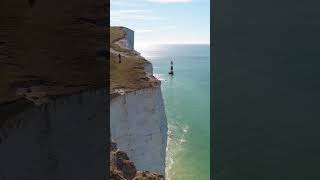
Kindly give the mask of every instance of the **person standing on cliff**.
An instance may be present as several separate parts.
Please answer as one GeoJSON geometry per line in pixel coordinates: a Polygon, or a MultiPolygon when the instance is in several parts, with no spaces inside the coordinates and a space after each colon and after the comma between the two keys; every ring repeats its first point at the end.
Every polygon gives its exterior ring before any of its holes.
{"type": "Polygon", "coordinates": [[[119,63],[121,63],[121,54],[117,55],[119,56],[119,63]]]}

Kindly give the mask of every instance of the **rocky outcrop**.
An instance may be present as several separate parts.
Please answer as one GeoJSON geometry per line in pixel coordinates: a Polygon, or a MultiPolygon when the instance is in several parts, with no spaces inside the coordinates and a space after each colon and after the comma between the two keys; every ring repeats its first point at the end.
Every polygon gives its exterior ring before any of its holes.
{"type": "Polygon", "coordinates": [[[133,179],[135,176],[137,171],[132,161],[130,161],[128,156],[127,155],[127,154],[122,151],[118,150],[116,143],[112,142],[111,141],[110,148],[110,178],[113,179],[118,179],[116,178],[123,179],[133,179]]]}
{"type": "Polygon", "coordinates": [[[117,148],[117,144],[112,142],[110,146],[110,180],[151,180],[149,179],[156,180],[163,180],[165,179],[163,175],[161,175],[147,171],[137,171],[137,170],[133,162],[131,161],[126,153],[122,151],[117,148]]]}

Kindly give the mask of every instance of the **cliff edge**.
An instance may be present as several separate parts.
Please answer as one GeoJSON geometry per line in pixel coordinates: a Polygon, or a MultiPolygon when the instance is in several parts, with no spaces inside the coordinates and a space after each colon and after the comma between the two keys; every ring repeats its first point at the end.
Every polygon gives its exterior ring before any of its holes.
{"type": "Polygon", "coordinates": [[[110,66],[111,70],[110,80],[111,84],[110,89],[111,98],[110,107],[110,122],[111,138],[118,146],[122,151],[126,152],[128,156],[138,170],[155,172],[164,175],[165,173],[165,160],[167,140],[167,122],[161,90],[161,82],[153,76],[152,68],[152,64],[144,58],[132,48],[133,31],[127,28],[121,27],[111,27],[110,32],[110,66]],[[121,57],[121,64],[119,61],[119,53],[121,57]]]}

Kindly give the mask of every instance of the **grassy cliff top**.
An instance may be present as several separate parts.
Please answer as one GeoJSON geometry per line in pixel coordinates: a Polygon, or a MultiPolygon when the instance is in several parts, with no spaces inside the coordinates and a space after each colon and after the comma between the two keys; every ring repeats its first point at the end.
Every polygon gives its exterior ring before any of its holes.
{"type": "Polygon", "coordinates": [[[122,27],[111,27],[110,30],[110,49],[111,47],[110,56],[110,93],[115,96],[120,93],[116,93],[120,91],[124,93],[155,86],[159,85],[159,81],[151,75],[148,75],[145,71],[144,67],[147,63],[151,63],[139,55],[133,50],[128,49],[120,46],[117,42],[122,39],[126,38],[125,33],[122,29],[122,27]],[[119,60],[118,56],[119,52],[121,54],[121,58],[122,62],[120,63],[118,62],[119,60]]]}
{"type": "Polygon", "coordinates": [[[85,89],[102,87],[106,86],[106,72],[107,58],[101,50],[106,51],[107,36],[105,36],[106,31],[106,27],[100,27],[105,21],[106,2],[95,0],[90,1],[84,0],[73,0],[67,1],[61,0],[51,1],[47,0],[39,1],[34,1],[31,7],[29,1],[13,0],[4,0],[7,6],[0,6],[0,18],[1,22],[0,33],[0,125],[10,112],[19,112],[7,110],[16,108],[21,110],[28,105],[32,104],[43,103],[46,98],[53,97],[78,92],[85,89]]]}
{"type": "Polygon", "coordinates": [[[16,89],[21,87],[45,85],[50,94],[59,94],[63,93],[63,87],[67,91],[76,87],[93,86],[102,86],[106,70],[103,65],[107,64],[106,57],[98,56],[96,51],[105,47],[106,38],[105,35],[105,29],[95,25],[101,18],[105,18],[105,14],[101,13],[105,11],[104,4],[97,1],[75,0],[65,1],[59,0],[52,2],[47,0],[41,1],[36,1],[31,8],[27,1],[9,0],[4,1],[8,1],[5,7],[0,8],[1,29],[0,34],[0,102],[4,102],[7,99],[14,99],[16,95],[16,89]]]}

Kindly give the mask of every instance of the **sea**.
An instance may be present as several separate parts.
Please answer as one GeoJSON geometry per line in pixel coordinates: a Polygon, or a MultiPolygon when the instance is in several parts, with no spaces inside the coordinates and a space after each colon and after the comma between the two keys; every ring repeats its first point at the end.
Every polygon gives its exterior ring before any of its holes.
{"type": "Polygon", "coordinates": [[[161,87],[164,101],[168,124],[168,141],[166,159],[166,178],[170,180],[210,180],[210,45],[206,44],[169,44],[154,45],[135,48],[140,54],[153,63],[154,76],[161,80],[161,87]],[[173,63],[174,76],[169,75],[171,60],[173,63]]]}

